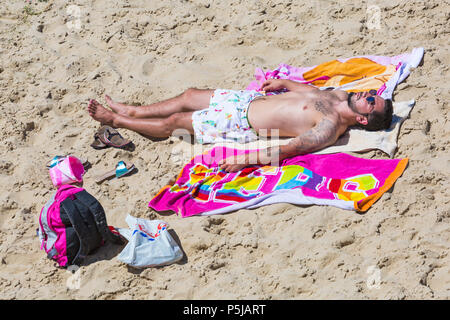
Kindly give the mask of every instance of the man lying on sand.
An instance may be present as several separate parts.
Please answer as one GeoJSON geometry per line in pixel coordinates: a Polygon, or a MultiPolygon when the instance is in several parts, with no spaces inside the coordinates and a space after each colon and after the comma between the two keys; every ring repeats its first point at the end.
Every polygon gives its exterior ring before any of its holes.
{"type": "Polygon", "coordinates": [[[349,93],[340,90],[330,91],[322,91],[310,85],[282,79],[272,79],[264,82],[260,90],[268,92],[286,89],[289,91],[276,95],[266,95],[258,91],[230,90],[188,89],[176,97],[146,106],[133,106],[115,102],[107,95],[106,99],[112,111],[105,108],[95,100],[89,100],[88,111],[91,117],[99,122],[118,128],[125,128],[139,133],[145,136],[158,137],[170,137],[175,129],[184,129],[195,135],[196,139],[202,143],[218,142],[218,138],[241,142],[248,142],[258,138],[258,134],[269,136],[276,131],[279,137],[296,137],[287,144],[259,150],[257,154],[228,157],[220,163],[221,168],[230,172],[238,171],[249,165],[256,164],[263,165],[277,163],[288,157],[313,152],[334,144],[340,135],[344,133],[349,126],[355,125],[370,131],[386,129],[390,127],[393,109],[391,100],[382,98],[376,94],[376,89],[368,92],[349,93]]]}

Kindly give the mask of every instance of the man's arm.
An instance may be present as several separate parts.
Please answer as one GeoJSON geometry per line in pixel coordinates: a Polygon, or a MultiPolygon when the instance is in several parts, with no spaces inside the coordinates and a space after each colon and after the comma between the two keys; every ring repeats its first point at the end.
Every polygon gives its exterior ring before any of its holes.
{"type": "Polygon", "coordinates": [[[320,90],[312,85],[300,83],[295,81],[289,80],[285,79],[287,80],[284,80],[284,85],[287,90],[292,91],[302,92],[309,91],[313,91],[320,90]]]}
{"type": "Polygon", "coordinates": [[[243,155],[236,157],[231,157],[223,160],[220,164],[222,169],[232,172],[241,170],[244,167],[252,164],[269,165],[278,165],[285,159],[294,156],[314,152],[333,144],[338,139],[338,133],[336,124],[332,121],[326,118],[324,118],[314,127],[293,139],[286,145],[277,146],[259,150],[256,152],[243,155]]]}
{"type": "Polygon", "coordinates": [[[287,89],[289,91],[303,92],[308,91],[314,91],[319,90],[319,89],[311,85],[299,83],[299,82],[294,81],[286,79],[270,79],[265,81],[261,87],[261,90],[266,91],[278,91],[283,89],[287,89]]]}
{"type": "Polygon", "coordinates": [[[267,148],[261,158],[258,157],[258,164],[264,164],[277,163],[287,158],[298,155],[310,153],[320,150],[336,142],[338,136],[337,127],[335,123],[325,117],[314,127],[293,139],[286,145],[267,148]]]}

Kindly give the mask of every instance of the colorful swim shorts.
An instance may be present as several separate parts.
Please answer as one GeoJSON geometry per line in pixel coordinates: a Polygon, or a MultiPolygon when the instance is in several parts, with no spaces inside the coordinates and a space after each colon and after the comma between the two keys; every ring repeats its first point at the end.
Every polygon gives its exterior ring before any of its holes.
{"type": "Polygon", "coordinates": [[[231,141],[242,143],[253,141],[258,138],[257,132],[250,126],[247,115],[248,109],[250,102],[258,96],[265,95],[261,92],[250,90],[230,90],[216,89],[210,100],[209,108],[203,110],[195,111],[192,116],[192,122],[197,142],[202,144],[209,143],[213,143],[231,141]]]}

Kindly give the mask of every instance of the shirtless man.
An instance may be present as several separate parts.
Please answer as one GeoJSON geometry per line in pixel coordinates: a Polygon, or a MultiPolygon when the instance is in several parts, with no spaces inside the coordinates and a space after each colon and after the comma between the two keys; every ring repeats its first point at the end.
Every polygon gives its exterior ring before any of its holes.
{"type": "Polygon", "coordinates": [[[283,79],[272,79],[264,82],[260,90],[268,92],[285,89],[289,91],[276,95],[265,95],[258,91],[230,90],[188,89],[179,96],[146,106],[137,107],[115,102],[107,95],[106,99],[112,111],[105,108],[94,100],[89,100],[88,111],[91,117],[100,122],[114,127],[130,129],[146,136],[159,137],[169,137],[175,129],[184,129],[195,135],[198,142],[205,143],[219,142],[226,139],[241,142],[251,141],[258,138],[257,133],[266,131],[270,134],[271,129],[278,129],[279,137],[295,137],[288,144],[259,150],[256,154],[225,158],[219,165],[223,169],[230,172],[238,171],[249,165],[256,164],[264,165],[274,163],[296,155],[310,153],[331,145],[351,126],[355,125],[371,131],[389,129],[392,118],[392,101],[384,99],[377,95],[375,89],[368,92],[349,93],[340,90],[328,91],[320,90],[313,86],[283,79]]]}

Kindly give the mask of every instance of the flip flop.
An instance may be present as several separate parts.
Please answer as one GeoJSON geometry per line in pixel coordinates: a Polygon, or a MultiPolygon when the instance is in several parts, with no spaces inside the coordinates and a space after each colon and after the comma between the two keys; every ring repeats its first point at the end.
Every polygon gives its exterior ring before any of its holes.
{"type": "Polygon", "coordinates": [[[117,164],[115,169],[107,172],[98,176],[95,180],[96,183],[100,183],[103,181],[112,177],[120,178],[130,173],[136,169],[134,165],[135,164],[128,164],[128,165],[123,161],[119,161],[117,164]]]}
{"type": "Polygon", "coordinates": [[[91,143],[91,147],[92,147],[97,150],[108,148],[109,146],[105,144],[101,141],[99,137],[99,133],[97,131],[94,135],[94,141],[95,142],[91,143]]]}
{"type": "Polygon", "coordinates": [[[101,127],[97,130],[98,138],[103,144],[107,146],[111,146],[117,148],[124,148],[128,146],[132,143],[131,141],[124,138],[121,135],[117,130],[109,126],[105,125],[101,127]]]}

